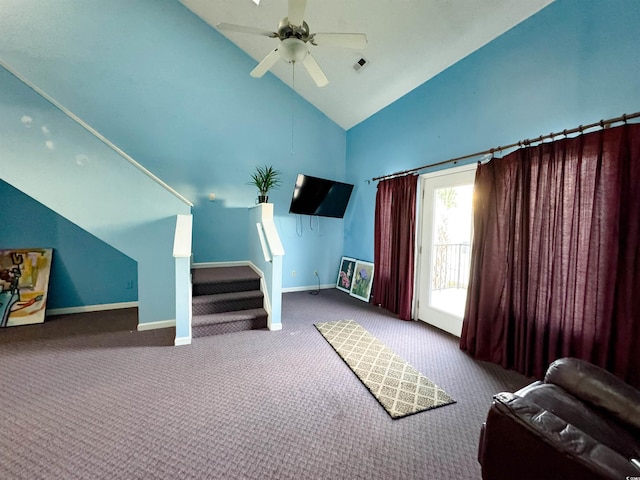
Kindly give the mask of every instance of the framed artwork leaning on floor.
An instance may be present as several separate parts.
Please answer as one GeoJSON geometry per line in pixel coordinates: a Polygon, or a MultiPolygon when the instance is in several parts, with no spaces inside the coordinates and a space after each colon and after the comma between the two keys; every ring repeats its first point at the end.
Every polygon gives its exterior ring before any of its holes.
{"type": "Polygon", "coordinates": [[[33,249],[6,249],[0,250],[0,327],[4,327],[39,323],[43,323],[45,319],[45,312],[53,250],[49,248],[35,248],[33,249]]]}
{"type": "Polygon", "coordinates": [[[355,267],[357,260],[349,257],[342,257],[340,267],[336,284],[336,288],[343,291],[350,293],[354,275],[355,267]]]}
{"type": "Polygon", "coordinates": [[[355,270],[351,286],[350,294],[355,297],[367,302],[369,302],[373,282],[374,270],[374,265],[373,263],[357,260],[355,266],[355,270]]]}

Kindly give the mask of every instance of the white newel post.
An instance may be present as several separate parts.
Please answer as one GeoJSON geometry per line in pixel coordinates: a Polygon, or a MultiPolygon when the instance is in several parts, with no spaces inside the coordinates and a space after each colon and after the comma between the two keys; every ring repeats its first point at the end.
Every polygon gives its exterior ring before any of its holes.
{"type": "Polygon", "coordinates": [[[273,217],[274,208],[273,204],[263,203],[250,208],[250,261],[261,271],[263,292],[265,296],[265,308],[268,313],[268,329],[273,330],[282,330],[281,320],[282,298],[282,266],[284,251],[273,217]]]}

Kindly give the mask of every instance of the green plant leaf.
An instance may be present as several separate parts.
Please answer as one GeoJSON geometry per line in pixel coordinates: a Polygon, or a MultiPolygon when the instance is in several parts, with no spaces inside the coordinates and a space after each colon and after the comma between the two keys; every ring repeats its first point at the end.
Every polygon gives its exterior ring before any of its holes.
{"type": "Polygon", "coordinates": [[[281,180],[279,178],[281,172],[275,169],[271,166],[265,166],[256,166],[255,172],[250,175],[252,180],[248,183],[255,186],[262,195],[266,196],[270,190],[278,188],[281,184],[281,180]]]}

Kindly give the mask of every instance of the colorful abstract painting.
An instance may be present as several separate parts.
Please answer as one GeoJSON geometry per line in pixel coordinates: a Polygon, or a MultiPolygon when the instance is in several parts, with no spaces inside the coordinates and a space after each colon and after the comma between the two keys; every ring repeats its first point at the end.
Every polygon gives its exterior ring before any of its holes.
{"type": "Polygon", "coordinates": [[[45,318],[45,311],[53,249],[42,248],[44,249],[14,249],[0,250],[0,327],[4,327],[39,323],[43,323],[45,318]]]}

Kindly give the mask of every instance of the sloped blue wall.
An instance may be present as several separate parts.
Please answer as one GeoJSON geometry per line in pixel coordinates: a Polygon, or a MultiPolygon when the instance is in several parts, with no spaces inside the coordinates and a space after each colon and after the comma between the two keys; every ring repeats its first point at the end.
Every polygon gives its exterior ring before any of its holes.
{"type": "Polygon", "coordinates": [[[137,263],[131,259],[5,182],[0,181],[0,202],[2,206],[0,217],[0,249],[15,248],[36,248],[41,247],[54,249],[48,294],[47,309],[51,309],[137,301],[137,263]]]}
{"type": "Polygon", "coordinates": [[[562,130],[640,110],[640,50],[638,46],[638,28],[640,24],[640,2],[633,0],[606,1],[592,0],[558,0],[349,131],[347,135],[347,181],[357,184],[351,207],[345,219],[345,255],[373,260],[373,229],[376,182],[366,183],[366,179],[425,165],[562,130]]]}
{"type": "Polygon", "coordinates": [[[283,288],[315,285],[314,269],[319,271],[322,283],[333,283],[343,248],[343,220],[323,219],[309,227],[308,218],[297,218],[287,213],[297,173],[302,173],[344,181],[345,170],[346,132],[269,73],[260,80],[248,76],[256,62],[175,0],[121,0],[90,2],[79,0],[49,0],[37,2],[14,2],[3,6],[0,22],[0,59],[14,68],[194,203],[194,262],[247,260],[248,256],[247,231],[249,207],[255,204],[256,192],[247,183],[256,164],[269,164],[282,171],[283,186],[270,194],[285,250],[283,288]],[[209,193],[216,193],[216,202],[208,201],[209,193]],[[295,122],[292,152],[292,111],[295,122]]]}
{"type": "MultiPolygon", "coordinates": [[[[2,179],[125,254],[137,262],[138,323],[172,320],[176,315],[173,246],[176,215],[190,213],[188,205],[144,173],[6,70],[0,69],[0,131],[2,135],[0,143],[0,159],[2,179]]],[[[115,285],[122,280],[118,277],[108,279],[108,284],[115,285]]],[[[65,306],[75,306],[69,302],[65,306]]]]}

